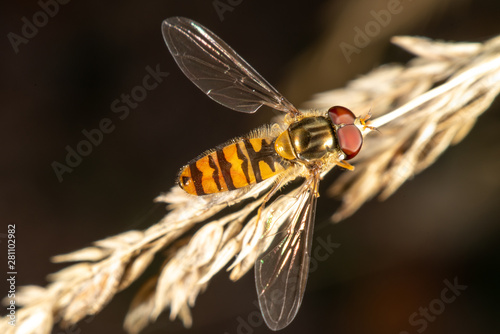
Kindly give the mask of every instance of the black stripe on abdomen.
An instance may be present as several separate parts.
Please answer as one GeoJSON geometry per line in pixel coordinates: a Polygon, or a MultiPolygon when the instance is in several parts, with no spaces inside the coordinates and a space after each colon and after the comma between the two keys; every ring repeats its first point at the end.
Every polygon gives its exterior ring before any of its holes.
{"type": "Polygon", "coordinates": [[[216,156],[218,161],[221,173],[226,184],[228,190],[233,190],[237,188],[235,187],[231,176],[230,171],[232,165],[226,159],[224,155],[223,149],[218,149],[216,152],[216,156]]]}
{"type": "Polygon", "coordinates": [[[196,162],[192,162],[189,166],[192,178],[196,193],[199,196],[204,195],[206,194],[203,188],[202,182],[202,178],[203,174],[197,167],[196,162]]]}
{"type": "Polygon", "coordinates": [[[265,139],[261,139],[261,147],[260,151],[256,152],[248,139],[243,139],[246,148],[252,168],[254,172],[256,181],[258,183],[263,181],[259,165],[260,161],[266,163],[273,172],[275,172],[275,168],[274,164],[275,160],[273,155],[275,154],[274,148],[272,148],[272,151],[270,150],[271,146],[265,139]]]}
{"type": "Polygon", "coordinates": [[[212,172],[212,176],[211,176],[215,183],[218,190],[219,191],[223,190],[222,189],[219,176],[219,170],[216,164],[212,155],[208,155],[208,161],[209,165],[214,171],[212,172]]]}

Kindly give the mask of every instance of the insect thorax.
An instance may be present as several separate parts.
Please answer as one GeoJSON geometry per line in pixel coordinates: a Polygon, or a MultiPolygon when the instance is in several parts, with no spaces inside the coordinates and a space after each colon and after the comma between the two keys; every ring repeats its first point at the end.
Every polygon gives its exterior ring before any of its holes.
{"type": "Polygon", "coordinates": [[[323,158],[328,153],[333,151],[337,146],[337,142],[331,124],[326,118],[318,116],[319,117],[308,117],[301,120],[290,125],[288,129],[278,136],[275,143],[275,149],[277,153],[285,159],[290,160],[296,160],[311,161],[323,158]]]}

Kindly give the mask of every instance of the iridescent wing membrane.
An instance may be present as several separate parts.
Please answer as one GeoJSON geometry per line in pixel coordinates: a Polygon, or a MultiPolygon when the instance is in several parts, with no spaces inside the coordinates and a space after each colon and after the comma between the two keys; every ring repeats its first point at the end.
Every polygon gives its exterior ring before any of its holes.
{"type": "Polygon", "coordinates": [[[181,17],[173,17],[164,21],[162,27],[163,37],[170,51],[178,65],[187,77],[208,96],[217,102],[231,109],[242,112],[253,113],[263,105],[288,113],[299,114],[298,110],[264,79],[228,45],[212,32],[199,24],[189,19],[181,17]]]}
{"type": "Polygon", "coordinates": [[[287,215],[285,222],[276,236],[268,251],[261,256],[255,263],[255,276],[259,303],[265,322],[271,330],[279,330],[287,326],[295,317],[301,304],[305,289],[308,275],[316,205],[316,189],[319,178],[314,175],[306,180],[297,193],[294,204],[283,214],[287,215]]]}

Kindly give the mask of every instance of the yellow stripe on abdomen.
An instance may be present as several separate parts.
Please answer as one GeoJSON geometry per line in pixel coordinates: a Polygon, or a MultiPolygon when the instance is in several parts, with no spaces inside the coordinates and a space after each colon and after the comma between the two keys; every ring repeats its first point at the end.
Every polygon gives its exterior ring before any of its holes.
{"type": "Polygon", "coordinates": [[[222,149],[223,156],[219,155],[219,161],[225,161],[229,169],[229,173],[226,173],[228,179],[228,183],[230,184],[229,188],[233,187],[233,189],[236,189],[244,187],[255,182],[255,178],[253,175],[253,171],[249,169],[248,158],[244,151],[241,150],[240,142],[236,142],[223,148],[222,149]]]}

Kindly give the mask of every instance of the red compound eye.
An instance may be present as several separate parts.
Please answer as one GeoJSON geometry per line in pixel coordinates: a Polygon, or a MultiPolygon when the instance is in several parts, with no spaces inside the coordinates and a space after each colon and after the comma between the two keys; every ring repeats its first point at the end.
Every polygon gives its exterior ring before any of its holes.
{"type": "Polygon", "coordinates": [[[334,106],[334,107],[329,108],[328,113],[332,122],[337,125],[342,124],[353,124],[356,118],[356,117],[353,113],[353,112],[346,108],[341,106],[334,106]]]}
{"type": "Polygon", "coordinates": [[[349,124],[351,125],[346,125],[340,128],[336,131],[338,141],[340,149],[346,154],[345,161],[353,158],[357,155],[361,148],[363,143],[363,137],[359,129],[355,125],[349,124]]]}

